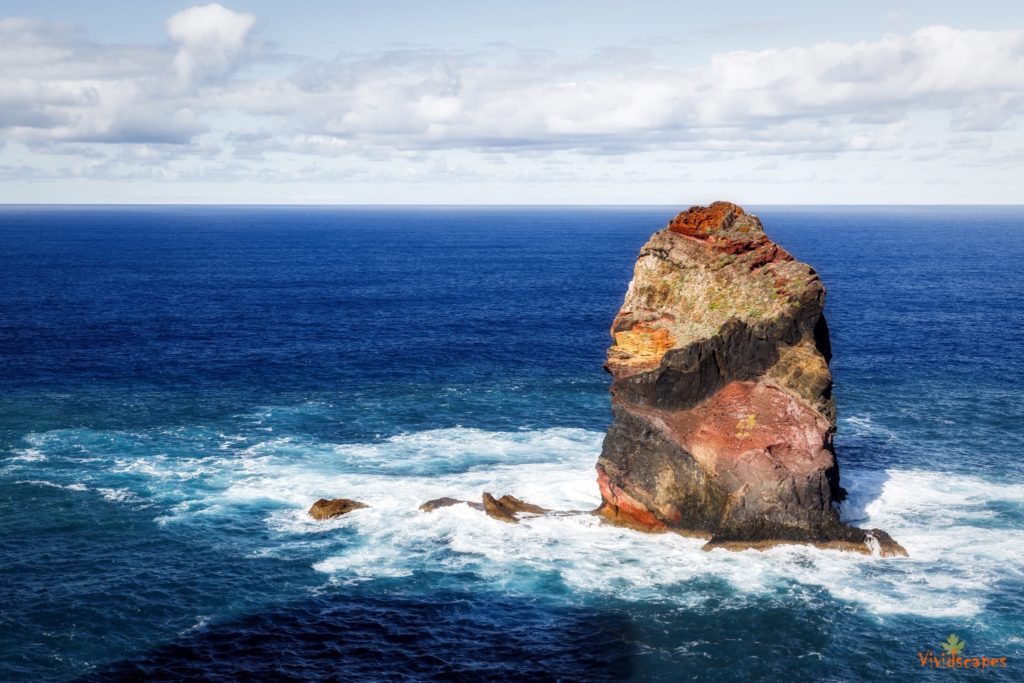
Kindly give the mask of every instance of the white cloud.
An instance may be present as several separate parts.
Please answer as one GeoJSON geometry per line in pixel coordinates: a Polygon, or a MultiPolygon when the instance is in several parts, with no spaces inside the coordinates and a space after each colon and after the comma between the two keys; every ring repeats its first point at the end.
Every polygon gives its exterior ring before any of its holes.
{"type": "Polygon", "coordinates": [[[187,144],[207,128],[199,121],[199,114],[211,112],[199,103],[193,86],[209,86],[229,74],[246,56],[247,37],[255,21],[252,15],[235,13],[217,4],[193,7],[171,17],[167,23],[168,34],[177,45],[177,52],[170,52],[163,46],[100,45],[89,41],[73,27],[24,19],[0,19],[0,129],[8,137],[28,141],[50,140],[74,142],[187,144]]]}
{"type": "Polygon", "coordinates": [[[237,63],[246,46],[246,39],[255,22],[255,18],[252,14],[234,12],[216,3],[203,6],[195,6],[174,15],[167,20],[168,35],[180,45],[173,61],[179,77],[183,83],[189,84],[195,81],[223,76],[237,63]]]}
{"type": "MultiPolygon", "coordinates": [[[[1002,136],[999,163],[1020,154],[1024,100],[1024,30],[973,31],[937,26],[866,41],[713,54],[703,64],[680,69],[641,49],[605,49],[584,60],[497,46],[473,52],[420,49],[343,56],[331,61],[276,61],[253,43],[254,16],[211,4],[188,8],[166,20],[171,45],[107,45],[94,43],[75,28],[21,19],[0,20],[0,141],[30,144],[29,151],[67,144],[92,173],[104,173],[110,166],[94,162],[99,154],[117,167],[118,177],[151,177],[154,162],[197,164],[190,174],[221,173],[249,179],[287,176],[288,167],[301,179],[326,159],[340,162],[323,177],[351,177],[359,163],[392,164],[374,176],[383,180],[451,176],[437,156],[450,151],[460,154],[460,178],[472,180],[486,177],[569,178],[573,172],[563,153],[618,159],[664,151],[695,164],[759,156],[743,172],[775,183],[786,176],[766,160],[779,157],[833,159],[885,153],[911,164],[927,150],[932,168],[943,157],[948,165],[984,165],[994,145],[959,145],[962,135],[1002,136]]],[[[32,166],[32,156],[7,167],[32,166]]]]}
{"type": "Polygon", "coordinates": [[[684,69],[660,67],[654,60],[611,63],[597,58],[591,63],[552,60],[540,66],[530,59],[510,59],[504,53],[464,55],[429,52],[393,52],[371,58],[316,65],[283,81],[239,84],[225,91],[226,102],[253,114],[278,113],[306,132],[398,148],[443,148],[524,147],[628,150],[670,145],[708,149],[732,148],[747,143],[755,147],[768,137],[792,143],[794,151],[819,148],[824,143],[833,151],[899,147],[901,137],[893,134],[913,111],[944,111],[957,127],[1005,127],[1019,124],[1019,102],[1024,90],[1024,31],[978,32],[931,26],[906,36],[888,35],[875,42],[817,44],[810,47],[716,54],[704,67],[684,69]],[[803,140],[792,137],[795,129],[805,132],[803,140]]]}

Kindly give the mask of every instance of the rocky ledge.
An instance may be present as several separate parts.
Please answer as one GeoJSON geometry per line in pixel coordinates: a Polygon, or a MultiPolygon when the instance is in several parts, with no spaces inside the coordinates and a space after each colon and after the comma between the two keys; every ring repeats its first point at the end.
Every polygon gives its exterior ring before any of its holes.
{"type": "Polygon", "coordinates": [[[906,551],[884,531],[859,529],[840,522],[836,504],[844,498],[833,446],[835,406],[831,393],[829,332],[823,314],[825,288],[813,268],[798,261],[766,236],[758,219],[732,203],[720,202],[682,212],[644,245],[637,260],[633,278],[611,330],[614,341],[605,366],[612,375],[612,421],[596,468],[603,502],[598,512],[612,522],[648,531],[674,531],[708,538],[707,548],[761,548],[793,542],[885,555],[906,555],[906,551]]]}
{"type": "Polygon", "coordinates": [[[504,495],[500,498],[495,498],[490,492],[483,492],[481,504],[449,497],[438,498],[426,502],[419,506],[419,510],[425,512],[432,512],[441,508],[461,504],[466,504],[474,509],[482,511],[492,518],[509,523],[518,523],[520,514],[537,515],[547,514],[552,511],[524,501],[509,494],[504,495]]]}
{"type": "Polygon", "coordinates": [[[308,511],[308,515],[314,519],[319,520],[326,520],[347,514],[355,510],[369,507],[364,503],[349,499],[340,498],[338,499],[320,499],[313,503],[308,511]]]}

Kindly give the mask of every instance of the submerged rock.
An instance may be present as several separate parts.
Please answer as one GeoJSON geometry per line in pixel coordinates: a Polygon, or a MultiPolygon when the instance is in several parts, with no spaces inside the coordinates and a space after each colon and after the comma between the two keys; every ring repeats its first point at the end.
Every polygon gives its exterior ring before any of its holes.
{"type": "Polygon", "coordinates": [[[487,515],[498,520],[513,523],[518,523],[517,513],[544,514],[549,510],[526,502],[507,494],[498,499],[489,493],[485,491],[482,495],[483,508],[487,515]]]}
{"type": "Polygon", "coordinates": [[[611,329],[613,340],[605,367],[612,375],[612,421],[596,468],[603,502],[598,511],[612,522],[649,531],[675,531],[708,537],[707,547],[763,547],[784,542],[799,542],[887,555],[907,554],[885,531],[864,531],[841,523],[835,506],[844,496],[834,452],[835,408],[831,393],[829,332],[823,314],[825,290],[813,267],[799,262],[765,235],[759,220],[731,203],[717,202],[708,207],[694,207],[680,214],[642,247],[625,299],[611,329]]]}
{"type": "Polygon", "coordinates": [[[369,507],[364,503],[348,499],[318,499],[311,507],[308,512],[309,516],[318,520],[324,520],[340,516],[348,513],[354,510],[369,507]]]}
{"type": "Polygon", "coordinates": [[[419,510],[425,512],[430,512],[440,508],[468,502],[450,497],[442,497],[428,501],[419,506],[419,510]]]}
{"type": "Polygon", "coordinates": [[[448,497],[442,497],[425,502],[419,506],[419,510],[425,512],[430,512],[443,507],[447,507],[459,504],[466,504],[475,509],[480,510],[484,509],[482,504],[448,497]]]}

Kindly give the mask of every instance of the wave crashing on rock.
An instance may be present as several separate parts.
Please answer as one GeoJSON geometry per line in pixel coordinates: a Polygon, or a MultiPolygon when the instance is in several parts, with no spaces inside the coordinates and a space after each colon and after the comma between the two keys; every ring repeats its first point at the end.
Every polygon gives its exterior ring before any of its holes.
{"type": "Polygon", "coordinates": [[[829,331],[823,313],[825,289],[814,268],[798,261],[766,236],[758,219],[732,203],[718,202],[684,211],[642,246],[623,304],[612,325],[612,342],[605,367],[612,375],[612,421],[596,468],[602,497],[600,513],[614,523],[649,531],[674,531],[708,538],[707,548],[764,548],[780,543],[805,543],[886,556],[907,554],[885,531],[858,529],[840,522],[837,505],[844,497],[833,445],[837,414],[831,391],[829,331]]]}

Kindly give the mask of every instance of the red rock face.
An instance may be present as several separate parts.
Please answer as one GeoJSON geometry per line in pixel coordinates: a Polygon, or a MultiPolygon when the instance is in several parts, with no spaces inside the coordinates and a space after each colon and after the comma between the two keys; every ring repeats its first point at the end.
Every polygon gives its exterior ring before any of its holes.
{"type": "Polygon", "coordinates": [[[700,239],[704,239],[723,230],[728,230],[736,217],[746,215],[743,209],[731,203],[719,201],[714,203],[707,207],[695,206],[681,213],[669,223],[668,229],[672,232],[700,239]]]}
{"type": "Polygon", "coordinates": [[[598,483],[603,501],[607,502],[602,509],[602,513],[615,522],[645,531],[665,531],[669,526],[657,516],[643,503],[633,498],[628,493],[617,486],[603,469],[598,467],[598,483]]]}
{"type": "Polygon", "coordinates": [[[827,419],[784,390],[770,384],[754,382],[732,382],[717,392],[708,400],[689,410],[666,414],[664,418],[672,436],[699,460],[706,459],[706,466],[714,470],[718,476],[732,480],[738,486],[754,478],[763,479],[775,473],[776,468],[786,468],[788,476],[798,476],[822,472],[834,466],[834,456],[831,449],[831,425],[827,419]]]}
{"type": "Polygon", "coordinates": [[[840,522],[834,505],[843,497],[832,442],[836,419],[831,394],[828,331],[823,318],[824,288],[813,268],[798,262],[765,235],[758,220],[735,205],[721,202],[684,211],[642,248],[624,304],[613,325],[613,342],[606,367],[613,375],[613,421],[597,465],[603,516],[616,523],[651,531],[671,530],[708,537],[708,547],[762,547],[780,542],[804,542],[865,552],[880,547],[883,554],[906,554],[884,531],[856,529],[840,522]]]}

